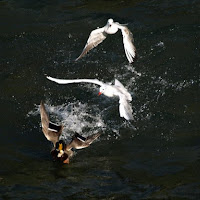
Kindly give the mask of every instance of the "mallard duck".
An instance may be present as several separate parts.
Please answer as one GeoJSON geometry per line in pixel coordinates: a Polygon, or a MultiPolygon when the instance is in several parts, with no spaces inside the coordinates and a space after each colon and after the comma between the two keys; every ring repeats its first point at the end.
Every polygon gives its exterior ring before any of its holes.
{"type": "Polygon", "coordinates": [[[54,160],[56,160],[69,164],[69,159],[73,156],[74,152],[73,149],[80,149],[88,147],[92,142],[100,136],[100,134],[99,133],[90,135],[91,136],[86,137],[86,138],[77,133],[74,134],[70,143],[66,144],[64,141],[59,139],[63,129],[63,125],[58,125],[53,123],[49,121],[49,117],[46,110],[43,102],[41,100],[40,107],[40,112],[41,118],[42,130],[46,138],[53,143],[54,146],[52,150],[51,149],[51,154],[54,160]]]}

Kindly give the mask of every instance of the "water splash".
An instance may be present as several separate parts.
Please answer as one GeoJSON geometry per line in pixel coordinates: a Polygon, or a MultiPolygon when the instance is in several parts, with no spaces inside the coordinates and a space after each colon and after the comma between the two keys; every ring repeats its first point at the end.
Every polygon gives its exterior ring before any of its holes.
{"type": "MultiPolygon", "coordinates": [[[[56,105],[58,106],[51,105],[47,100],[47,103],[45,103],[46,109],[49,114],[50,118],[51,121],[58,124],[62,124],[64,127],[63,133],[61,137],[67,140],[76,132],[82,134],[80,135],[87,136],[98,132],[102,132],[106,129],[106,125],[102,119],[101,114],[95,106],[89,107],[86,102],[84,104],[78,101],[65,103],[61,105],[56,105]]],[[[35,110],[31,111],[27,114],[28,117],[33,116],[39,115],[39,105],[36,105],[36,106],[35,110]]]]}

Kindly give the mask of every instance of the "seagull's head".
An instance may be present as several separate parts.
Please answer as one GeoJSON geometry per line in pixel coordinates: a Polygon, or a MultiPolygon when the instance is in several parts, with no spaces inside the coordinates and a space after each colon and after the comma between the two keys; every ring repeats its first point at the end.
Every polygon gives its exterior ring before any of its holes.
{"type": "Polygon", "coordinates": [[[111,26],[113,23],[114,22],[113,19],[108,19],[108,22],[107,23],[111,26]]]}
{"type": "Polygon", "coordinates": [[[118,31],[118,27],[116,23],[115,25],[115,21],[114,23],[113,19],[108,19],[108,21],[105,27],[105,32],[108,34],[114,34],[118,31]]]}
{"type": "Polygon", "coordinates": [[[112,97],[114,96],[114,91],[112,86],[110,85],[103,85],[102,87],[101,85],[98,95],[104,94],[105,96],[112,97]]]}
{"type": "Polygon", "coordinates": [[[104,85],[103,87],[102,85],[99,90],[98,96],[99,96],[104,93],[105,89],[104,85]]]}

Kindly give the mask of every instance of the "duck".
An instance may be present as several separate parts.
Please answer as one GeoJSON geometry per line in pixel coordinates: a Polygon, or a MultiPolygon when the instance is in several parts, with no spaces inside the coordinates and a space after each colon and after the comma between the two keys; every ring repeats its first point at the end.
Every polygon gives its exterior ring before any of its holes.
{"type": "Polygon", "coordinates": [[[42,131],[47,140],[48,140],[53,143],[53,147],[50,153],[54,161],[58,161],[63,163],[65,164],[69,164],[70,162],[71,156],[72,158],[74,154],[74,150],[78,149],[82,149],[90,146],[101,134],[99,133],[93,134],[87,137],[85,137],[79,134],[80,133],[75,133],[72,137],[70,142],[66,143],[64,140],[60,139],[64,126],[62,125],[58,125],[54,123],[49,120],[49,116],[47,112],[44,104],[42,100],[40,106],[40,113],[41,119],[42,131]]]}
{"type": "Polygon", "coordinates": [[[113,19],[108,19],[107,23],[104,27],[95,29],[91,32],[84,48],[82,52],[79,57],[74,60],[77,61],[84,56],[92,49],[97,46],[105,40],[108,34],[115,34],[120,28],[123,37],[123,41],[125,53],[129,63],[133,63],[136,56],[136,49],[133,42],[134,42],[133,35],[126,25],[116,22],[115,23],[113,19]]]}

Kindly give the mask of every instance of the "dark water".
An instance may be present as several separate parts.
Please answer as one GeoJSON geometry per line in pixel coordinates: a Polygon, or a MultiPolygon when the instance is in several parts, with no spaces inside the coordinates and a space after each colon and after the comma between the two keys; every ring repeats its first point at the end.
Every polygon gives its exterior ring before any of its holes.
{"type": "Polygon", "coordinates": [[[90,1],[78,0],[70,1],[2,0],[0,4],[0,105],[1,112],[0,129],[0,199],[150,199],[200,199],[200,93],[200,67],[199,63],[200,43],[200,2],[196,0],[154,0],[144,1],[140,0],[126,1],[90,1]],[[66,126],[63,137],[68,137],[76,131],[84,135],[88,135],[94,132],[102,132],[101,138],[90,147],[79,151],[68,166],[52,162],[49,152],[52,146],[42,134],[38,106],[41,100],[45,100],[53,121],[61,121],[66,126]],[[58,85],[45,79],[45,75],[61,78],[97,78],[105,82],[109,82],[117,78],[126,86],[133,96],[134,121],[130,123],[119,117],[118,110],[118,100],[97,96],[98,87],[93,85],[58,85]],[[91,30],[104,25],[109,17],[121,23],[127,23],[134,36],[138,57],[133,65],[129,65],[125,56],[120,32],[108,38],[103,43],[78,62],[73,61],[80,53],[86,41],[91,30]]]}

